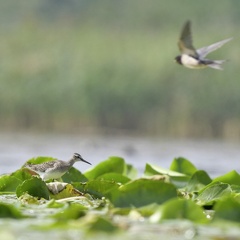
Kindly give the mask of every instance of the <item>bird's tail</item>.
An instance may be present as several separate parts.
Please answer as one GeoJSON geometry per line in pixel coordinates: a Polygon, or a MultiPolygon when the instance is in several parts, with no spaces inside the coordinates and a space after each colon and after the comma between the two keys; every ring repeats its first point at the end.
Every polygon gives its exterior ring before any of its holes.
{"type": "Polygon", "coordinates": [[[221,65],[227,60],[214,60],[212,63],[208,64],[208,66],[214,69],[220,70],[224,70],[223,69],[221,65]]]}

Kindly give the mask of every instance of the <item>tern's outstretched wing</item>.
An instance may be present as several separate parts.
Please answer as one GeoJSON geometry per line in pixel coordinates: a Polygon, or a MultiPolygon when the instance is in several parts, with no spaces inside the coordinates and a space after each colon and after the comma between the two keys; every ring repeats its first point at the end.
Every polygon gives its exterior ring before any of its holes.
{"type": "Polygon", "coordinates": [[[184,26],[182,30],[180,38],[178,44],[180,50],[182,54],[186,54],[197,57],[198,55],[198,54],[192,44],[191,24],[191,22],[189,21],[187,21],[184,26]]]}
{"type": "Polygon", "coordinates": [[[197,50],[197,53],[201,59],[208,55],[211,52],[216,50],[221,47],[226,43],[233,39],[234,38],[229,38],[224,40],[223,40],[208,46],[204,47],[201,48],[197,50]]]}

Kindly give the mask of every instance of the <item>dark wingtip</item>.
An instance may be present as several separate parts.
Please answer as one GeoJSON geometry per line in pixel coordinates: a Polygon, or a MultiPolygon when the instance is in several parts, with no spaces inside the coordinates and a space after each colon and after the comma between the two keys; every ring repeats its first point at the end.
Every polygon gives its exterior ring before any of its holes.
{"type": "Polygon", "coordinates": [[[183,27],[183,31],[185,29],[189,29],[190,31],[191,27],[191,21],[189,20],[187,20],[184,25],[183,27]]]}

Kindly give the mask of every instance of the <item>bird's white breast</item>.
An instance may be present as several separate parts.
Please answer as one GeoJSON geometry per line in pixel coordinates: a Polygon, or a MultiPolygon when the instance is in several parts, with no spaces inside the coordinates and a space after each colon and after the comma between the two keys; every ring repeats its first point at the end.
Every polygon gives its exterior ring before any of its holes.
{"type": "Polygon", "coordinates": [[[183,54],[181,57],[182,66],[183,64],[186,67],[194,69],[204,68],[208,66],[207,65],[201,64],[200,64],[198,60],[186,54],[183,54]]]}

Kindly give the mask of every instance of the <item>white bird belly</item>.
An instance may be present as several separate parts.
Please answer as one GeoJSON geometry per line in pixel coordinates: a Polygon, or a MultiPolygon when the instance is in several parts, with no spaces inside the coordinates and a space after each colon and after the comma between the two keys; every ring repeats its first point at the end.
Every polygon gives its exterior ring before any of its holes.
{"type": "Polygon", "coordinates": [[[50,171],[46,172],[41,176],[43,180],[56,179],[60,178],[61,177],[66,173],[64,172],[56,171],[56,170],[54,171],[50,171]]]}
{"type": "Polygon", "coordinates": [[[196,59],[186,54],[183,54],[181,57],[181,61],[182,65],[184,65],[186,67],[194,69],[206,68],[207,66],[207,65],[199,63],[199,60],[196,59]]]}

